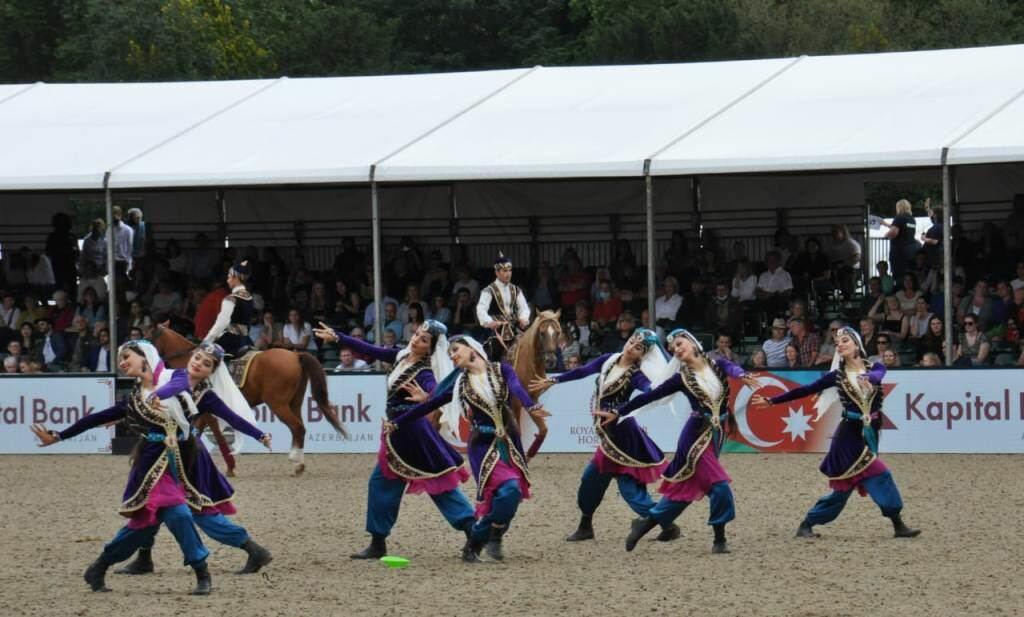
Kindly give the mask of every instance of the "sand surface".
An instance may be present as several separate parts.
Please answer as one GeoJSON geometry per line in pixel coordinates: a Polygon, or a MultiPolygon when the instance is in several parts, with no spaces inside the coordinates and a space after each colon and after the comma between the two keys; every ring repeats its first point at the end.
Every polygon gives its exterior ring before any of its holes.
{"type": "Polygon", "coordinates": [[[897,615],[1024,615],[1024,536],[1019,529],[1024,503],[1024,458],[1016,456],[887,455],[906,504],[904,519],[925,532],[916,540],[893,540],[890,525],[868,498],[854,497],[838,521],[821,529],[822,539],[796,540],[792,535],[803,514],[826,489],[814,455],[729,454],[722,459],[734,480],[738,517],[728,528],[732,554],[711,556],[706,500],[693,505],[679,520],[684,536],[673,544],[643,540],[632,554],[622,546],[632,516],[613,484],[595,518],[596,541],[570,544],[563,540],[577,522],[575,492],[587,455],[541,455],[533,462],[534,498],[524,503],[506,539],[506,563],[470,566],[457,559],[463,536],[446,525],[427,496],[408,496],[389,544],[390,553],[412,559],[407,570],[389,570],[379,563],[351,561],[348,554],[364,547],[365,486],[374,458],[370,455],[308,455],[305,477],[289,477],[290,466],[282,456],[242,456],[237,488],[238,521],[275,554],[274,562],[261,575],[231,575],[244,561],[244,552],[208,541],[215,592],[204,599],[186,595],[194,581],[168,531],[161,531],[154,551],[158,572],[147,577],[107,576],[112,593],[90,593],[80,575],[123,522],[116,512],[127,469],[123,456],[0,456],[0,519],[3,531],[0,565],[0,615],[160,616],[181,615],[652,615],[675,614],[822,616],[897,615]]]}

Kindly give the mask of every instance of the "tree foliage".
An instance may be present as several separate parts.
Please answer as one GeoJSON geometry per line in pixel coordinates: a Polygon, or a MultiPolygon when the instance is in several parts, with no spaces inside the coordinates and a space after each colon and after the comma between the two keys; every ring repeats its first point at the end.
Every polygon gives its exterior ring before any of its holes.
{"type": "Polygon", "coordinates": [[[924,49],[1024,42],[1024,0],[643,0],[240,0],[0,0],[0,82],[27,82],[36,80],[115,81],[250,78],[282,75],[317,76],[488,69],[536,65],[669,62],[924,49]]]}

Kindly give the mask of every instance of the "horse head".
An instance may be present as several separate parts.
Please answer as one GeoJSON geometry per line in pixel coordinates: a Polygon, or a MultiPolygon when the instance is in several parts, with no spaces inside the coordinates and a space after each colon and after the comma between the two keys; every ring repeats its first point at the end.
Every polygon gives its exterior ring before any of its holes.
{"type": "Polygon", "coordinates": [[[538,315],[534,325],[537,329],[536,334],[536,343],[535,348],[538,354],[544,356],[557,353],[559,338],[562,332],[560,321],[560,310],[556,311],[542,311],[538,315]]]}
{"type": "Polygon", "coordinates": [[[187,357],[195,345],[175,331],[161,324],[156,324],[150,341],[154,346],[161,357],[169,368],[183,368],[187,362],[187,357]]]}

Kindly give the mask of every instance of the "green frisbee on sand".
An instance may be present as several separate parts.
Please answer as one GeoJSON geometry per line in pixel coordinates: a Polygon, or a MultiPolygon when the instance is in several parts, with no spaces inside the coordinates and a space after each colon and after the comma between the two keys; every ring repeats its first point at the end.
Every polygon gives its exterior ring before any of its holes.
{"type": "Polygon", "coordinates": [[[398,569],[405,568],[409,563],[409,559],[398,556],[385,556],[380,558],[380,562],[392,569],[398,569]]]}

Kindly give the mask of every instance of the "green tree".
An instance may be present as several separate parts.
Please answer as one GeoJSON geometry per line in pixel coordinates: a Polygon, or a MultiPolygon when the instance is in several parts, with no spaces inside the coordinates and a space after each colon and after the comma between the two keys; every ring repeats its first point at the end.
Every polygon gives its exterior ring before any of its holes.
{"type": "Polygon", "coordinates": [[[59,0],[36,0],[29,2],[18,0],[0,0],[0,82],[29,82],[48,79],[52,72],[56,47],[63,32],[63,22],[59,0]]]}

